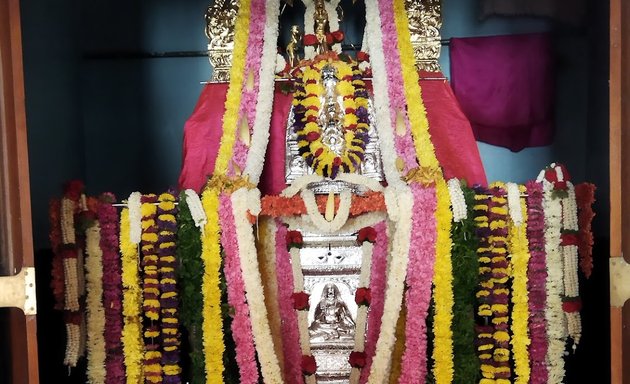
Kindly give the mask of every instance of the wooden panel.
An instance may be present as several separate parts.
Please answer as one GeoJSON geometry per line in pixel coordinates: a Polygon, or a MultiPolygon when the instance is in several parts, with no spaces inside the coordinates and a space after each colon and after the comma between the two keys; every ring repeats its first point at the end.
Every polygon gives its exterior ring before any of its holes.
{"type": "MultiPolygon", "coordinates": [[[[26,266],[34,266],[31,226],[30,192],[28,160],[21,36],[20,9],[19,0],[0,1],[0,134],[2,134],[2,158],[0,162],[0,169],[3,179],[1,185],[2,198],[8,215],[0,217],[0,225],[7,236],[9,244],[5,251],[9,253],[9,271],[14,273],[26,266]]],[[[35,316],[25,316],[18,310],[12,310],[9,319],[9,328],[11,351],[11,375],[13,383],[39,383],[37,358],[36,321],[35,316]]]]}

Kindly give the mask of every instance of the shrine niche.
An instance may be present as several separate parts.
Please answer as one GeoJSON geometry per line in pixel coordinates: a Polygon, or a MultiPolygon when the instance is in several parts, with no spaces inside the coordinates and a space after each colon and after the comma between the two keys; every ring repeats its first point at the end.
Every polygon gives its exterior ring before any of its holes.
{"type": "Polygon", "coordinates": [[[88,374],[94,382],[319,383],[452,383],[563,382],[565,345],[577,348],[581,335],[578,271],[590,274],[592,184],[573,185],[566,167],[553,163],[527,184],[495,182],[488,185],[472,132],[439,68],[441,13],[439,1],[378,0],[365,2],[365,45],[353,51],[344,46],[343,16],[354,9],[340,9],[339,1],[305,0],[304,25],[279,25],[279,14],[292,6],[275,0],[216,1],[205,13],[212,76],[184,130],[184,163],[179,181],[180,193],[132,193],[117,212],[113,196],[85,197],[81,183],[69,183],[62,200],[51,207],[53,245],[57,252],[52,276],[58,307],[67,311],[67,366],[75,366],[81,354],[83,320],[82,295],[88,303],[88,374]],[[87,291],[80,282],[83,249],[86,253],[87,291]],[[287,46],[278,47],[279,31],[288,31],[287,46]],[[105,324],[97,323],[102,312],[105,324]]]}

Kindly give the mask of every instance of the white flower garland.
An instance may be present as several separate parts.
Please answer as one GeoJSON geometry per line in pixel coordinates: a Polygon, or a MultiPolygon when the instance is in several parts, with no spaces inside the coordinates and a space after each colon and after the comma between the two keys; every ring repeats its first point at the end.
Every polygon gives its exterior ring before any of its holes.
{"type": "MultiPolygon", "coordinates": [[[[358,305],[355,327],[355,334],[354,351],[359,352],[364,352],[365,346],[365,335],[367,320],[368,306],[362,305],[358,305]]],[[[371,263],[374,245],[368,241],[364,241],[361,247],[362,255],[361,269],[358,286],[360,288],[369,286],[371,269],[371,263]]],[[[359,382],[361,370],[353,367],[351,370],[350,379],[350,384],[355,384],[359,382]]]]}
{"type": "Polygon", "coordinates": [[[256,111],[253,125],[252,144],[248,152],[244,174],[248,176],[250,181],[257,186],[261,176],[264,164],[267,147],[269,139],[270,123],[273,106],[275,83],[275,71],[277,52],[276,45],[277,45],[279,30],[279,0],[267,0],[265,15],[266,18],[263,45],[263,55],[261,59],[259,74],[259,91],[257,97],[256,111]]]}
{"type": "Polygon", "coordinates": [[[275,74],[280,74],[285,68],[287,63],[286,59],[282,55],[278,53],[276,56],[275,74]]]}
{"type": "Polygon", "coordinates": [[[369,33],[368,45],[373,74],[372,80],[375,116],[377,125],[384,174],[390,187],[397,187],[405,184],[400,178],[400,174],[397,169],[396,164],[397,153],[395,149],[390,112],[390,105],[387,84],[386,66],[384,57],[380,15],[376,1],[365,1],[366,13],[366,29],[369,33]]]}
{"type": "MultiPolygon", "coordinates": [[[[356,232],[362,228],[375,225],[377,223],[386,219],[386,214],[383,212],[371,212],[357,217],[348,219],[345,225],[332,234],[344,234],[356,232]]],[[[290,229],[297,230],[301,230],[306,232],[317,233],[318,229],[311,221],[309,215],[302,215],[304,216],[288,217],[283,218],[283,221],[288,225],[290,229]]]]}
{"type": "MultiPolygon", "coordinates": [[[[404,292],[404,283],[407,271],[408,259],[412,222],[412,210],[408,208],[413,206],[413,196],[408,186],[406,189],[400,188],[399,201],[398,206],[402,207],[397,214],[398,218],[392,242],[391,259],[387,273],[387,282],[382,320],[381,332],[376,345],[376,349],[372,364],[368,383],[384,383],[389,376],[390,363],[396,338],[395,330],[399,315],[404,292]]],[[[366,8],[370,7],[370,2],[366,2],[366,8]]]]}
{"type": "MultiPolygon", "coordinates": [[[[570,298],[579,297],[578,267],[578,245],[563,245],[564,267],[564,296],[570,298]]],[[[577,208],[576,198],[574,185],[570,182],[567,182],[568,192],[568,197],[563,199],[563,229],[577,232],[579,230],[577,208]]],[[[575,350],[581,339],[581,319],[579,311],[574,312],[565,312],[567,318],[568,332],[573,341],[573,349],[575,350]]]]}
{"type": "Polygon", "coordinates": [[[306,207],[307,213],[313,223],[318,229],[320,232],[331,233],[338,231],[348,220],[350,210],[352,193],[346,189],[340,193],[340,204],[336,215],[332,221],[327,221],[319,212],[313,191],[309,190],[304,190],[300,193],[306,207]]]}
{"type": "Polygon", "coordinates": [[[194,222],[196,227],[203,231],[204,227],[207,222],[207,217],[204,210],[200,199],[198,195],[194,190],[190,189],[185,189],[185,198],[192,218],[194,222]]]}
{"type": "Polygon", "coordinates": [[[129,219],[130,241],[134,244],[139,244],[141,240],[142,227],[141,224],[142,217],[141,210],[141,192],[132,192],[128,199],[127,204],[129,211],[129,219]]]}
{"type": "Polygon", "coordinates": [[[87,375],[90,383],[104,383],[106,375],[105,365],[106,353],[104,333],[105,329],[105,318],[102,298],[103,292],[102,278],[103,274],[103,270],[102,257],[103,253],[100,247],[100,227],[98,221],[86,230],[86,246],[87,256],[85,265],[87,294],[86,302],[87,316],[87,325],[88,329],[87,336],[87,375]]]}
{"type": "Polygon", "coordinates": [[[323,177],[316,174],[309,175],[305,175],[298,178],[293,181],[292,184],[283,190],[280,195],[288,198],[293,196],[305,188],[309,184],[314,182],[318,182],[324,180],[323,177]]]}
{"type": "Polygon", "coordinates": [[[461,187],[461,183],[457,178],[453,178],[447,181],[447,182],[453,215],[454,222],[460,222],[463,220],[467,219],[467,207],[464,194],[461,187]]]}
{"type": "Polygon", "coordinates": [[[506,185],[508,206],[508,210],[511,218],[514,225],[518,227],[523,224],[523,215],[521,210],[520,197],[520,193],[518,185],[514,183],[507,183],[506,185]]]}
{"type": "Polygon", "coordinates": [[[283,384],[279,362],[275,352],[273,339],[270,330],[264,298],[264,294],[257,256],[257,252],[251,223],[249,222],[247,214],[249,204],[248,199],[252,197],[244,187],[234,192],[231,197],[232,202],[236,234],[247,301],[250,306],[250,311],[253,335],[259,358],[264,382],[271,384],[283,384]]]}
{"type": "MultiPolygon", "coordinates": [[[[69,258],[63,258],[64,278],[64,310],[73,311],[79,311],[80,307],[79,302],[78,269],[78,253],[77,257],[69,258]]],[[[61,204],[60,219],[62,240],[64,245],[76,245],[76,241],[74,215],[77,206],[76,202],[66,197],[62,197],[61,204]]]]}
{"type": "Polygon", "coordinates": [[[563,266],[562,255],[560,247],[562,218],[562,209],[561,200],[553,198],[553,185],[545,180],[543,182],[544,197],[543,204],[545,215],[545,249],[547,261],[546,300],[545,317],[547,324],[548,350],[546,356],[549,384],[561,384],[565,375],[564,359],[563,358],[567,333],[561,297],[564,292],[563,285],[563,266]]]}

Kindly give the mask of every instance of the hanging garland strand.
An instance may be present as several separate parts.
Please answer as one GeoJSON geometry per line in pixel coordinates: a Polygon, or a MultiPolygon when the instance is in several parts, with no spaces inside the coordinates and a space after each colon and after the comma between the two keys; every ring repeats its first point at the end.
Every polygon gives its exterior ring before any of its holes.
{"type": "Polygon", "coordinates": [[[175,203],[175,196],[171,193],[163,193],[158,197],[157,216],[156,221],[158,232],[158,245],[160,288],[160,313],[162,341],[162,359],[163,381],[167,384],[181,384],[180,349],[179,312],[179,292],[177,287],[176,272],[177,260],[175,256],[177,240],[177,224],[176,220],[177,210],[175,203]]]}
{"type": "Polygon", "coordinates": [[[181,193],[179,201],[179,207],[177,217],[177,231],[178,243],[176,255],[180,262],[180,266],[177,271],[180,287],[181,303],[180,318],[183,326],[188,330],[190,345],[189,357],[190,365],[191,384],[205,384],[205,379],[202,336],[201,338],[203,296],[201,291],[202,279],[204,270],[201,255],[201,241],[200,232],[193,220],[185,194],[181,193]]]}
{"type": "Polygon", "coordinates": [[[474,193],[472,189],[462,186],[464,196],[466,204],[467,218],[452,224],[452,235],[453,247],[452,252],[453,274],[453,285],[454,299],[452,332],[453,330],[454,371],[453,384],[469,384],[479,381],[480,371],[479,359],[475,351],[475,322],[474,317],[475,311],[474,306],[475,298],[474,293],[478,283],[478,272],[479,264],[476,251],[479,246],[479,241],[475,233],[475,224],[473,219],[474,193]]]}

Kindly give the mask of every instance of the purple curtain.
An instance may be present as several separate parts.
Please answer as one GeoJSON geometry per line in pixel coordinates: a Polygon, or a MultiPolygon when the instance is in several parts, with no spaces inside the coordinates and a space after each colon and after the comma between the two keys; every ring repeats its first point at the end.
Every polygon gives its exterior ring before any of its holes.
{"type": "Polygon", "coordinates": [[[476,140],[507,148],[515,152],[527,147],[544,146],[552,143],[554,130],[554,77],[551,40],[549,34],[526,34],[516,35],[466,38],[452,38],[450,45],[450,60],[451,80],[454,92],[465,114],[470,121],[476,140]]]}

